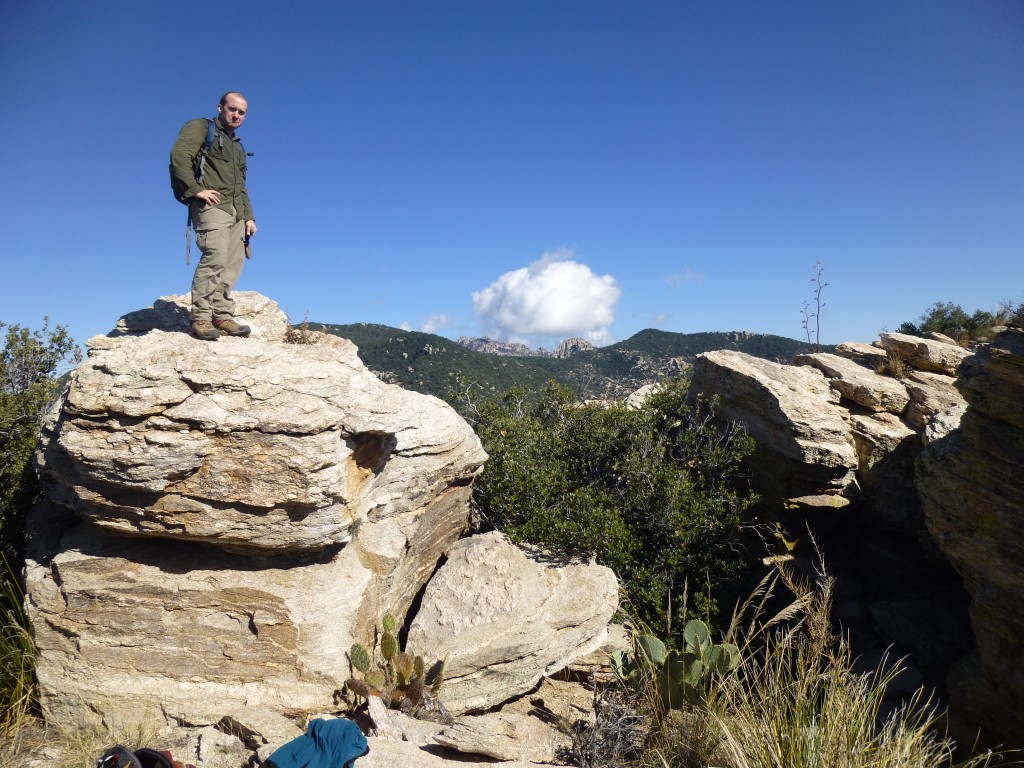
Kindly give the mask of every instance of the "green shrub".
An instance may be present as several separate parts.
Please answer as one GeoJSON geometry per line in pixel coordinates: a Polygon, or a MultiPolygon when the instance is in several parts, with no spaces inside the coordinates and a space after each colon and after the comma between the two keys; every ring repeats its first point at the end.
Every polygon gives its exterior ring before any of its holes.
{"type": "Polygon", "coordinates": [[[0,330],[6,328],[3,348],[0,352],[0,553],[18,570],[23,557],[24,516],[38,494],[36,479],[30,465],[31,455],[38,439],[40,417],[56,396],[59,388],[58,376],[62,367],[80,361],[80,353],[63,325],[51,331],[45,318],[42,330],[32,331],[18,325],[7,326],[0,321],[0,330]]]}
{"type": "MultiPolygon", "coordinates": [[[[660,637],[681,636],[682,622],[673,615],[683,605],[687,582],[720,586],[732,583],[746,568],[738,546],[741,516],[755,498],[738,487],[740,461],[752,451],[752,440],[737,429],[715,427],[709,402],[688,406],[685,381],[670,380],[640,408],[579,402],[573,390],[550,381],[538,393],[516,388],[497,398],[463,402],[463,412],[473,424],[491,458],[474,486],[474,501],[482,518],[517,542],[529,542],[565,555],[592,555],[617,572],[634,614],[660,637]]],[[[717,607],[711,595],[694,593],[690,599],[697,615],[712,615],[717,607]]]]}
{"type": "Polygon", "coordinates": [[[17,325],[0,324],[0,330],[6,329],[0,356],[0,734],[6,742],[13,743],[32,706],[34,693],[34,650],[22,604],[20,573],[24,555],[24,517],[38,496],[38,486],[30,461],[38,436],[40,418],[59,390],[58,374],[64,365],[79,361],[80,353],[64,327],[49,328],[48,321],[44,320],[43,329],[34,331],[17,325]]]}
{"type": "Polygon", "coordinates": [[[967,345],[977,340],[982,340],[990,336],[994,327],[1006,325],[1024,326],[1024,302],[1015,307],[1011,301],[1004,301],[994,313],[978,309],[969,315],[960,305],[949,302],[936,302],[915,322],[904,322],[897,328],[897,332],[912,335],[922,336],[934,332],[946,335],[963,345],[967,345]]]}

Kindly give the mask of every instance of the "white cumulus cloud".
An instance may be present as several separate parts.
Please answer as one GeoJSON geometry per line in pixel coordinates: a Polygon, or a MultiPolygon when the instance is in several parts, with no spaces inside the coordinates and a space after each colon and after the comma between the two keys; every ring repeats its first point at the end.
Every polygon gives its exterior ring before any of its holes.
{"type": "Polygon", "coordinates": [[[472,294],[474,314],[484,325],[490,335],[505,338],[535,335],[557,337],[584,336],[596,344],[608,343],[613,339],[608,329],[614,319],[614,308],[622,293],[612,275],[595,275],[590,267],[575,260],[572,250],[562,249],[544,255],[530,266],[505,273],[489,286],[472,294]]]}
{"type": "MultiPolygon", "coordinates": [[[[446,327],[450,324],[450,319],[447,314],[435,314],[429,315],[419,323],[419,328],[420,332],[433,334],[446,327]]],[[[410,331],[414,331],[414,325],[408,321],[404,321],[398,326],[401,330],[410,331]]]]}
{"type": "Polygon", "coordinates": [[[427,317],[423,322],[421,326],[421,332],[433,334],[439,330],[448,326],[449,322],[448,316],[444,314],[434,314],[427,317]]]}

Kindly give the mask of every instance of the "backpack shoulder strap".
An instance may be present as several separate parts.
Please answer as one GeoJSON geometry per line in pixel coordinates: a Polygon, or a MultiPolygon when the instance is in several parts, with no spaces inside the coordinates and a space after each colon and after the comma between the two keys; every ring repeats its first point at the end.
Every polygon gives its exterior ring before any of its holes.
{"type": "Polygon", "coordinates": [[[216,123],[214,118],[207,118],[207,134],[199,153],[195,171],[196,182],[201,183],[205,164],[206,157],[216,135],[216,123]]]}

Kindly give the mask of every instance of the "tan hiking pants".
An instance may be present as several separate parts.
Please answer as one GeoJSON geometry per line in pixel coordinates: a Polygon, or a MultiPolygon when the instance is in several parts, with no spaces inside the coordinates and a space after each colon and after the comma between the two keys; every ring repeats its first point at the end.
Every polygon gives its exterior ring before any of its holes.
{"type": "Polygon", "coordinates": [[[235,305],[230,295],[241,272],[244,260],[244,246],[245,222],[237,221],[234,207],[229,211],[198,202],[192,204],[192,219],[196,232],[196,242],[202,254],[196,269],[192,284],[192,320],[226,319],[234,316],[235,305]]]}

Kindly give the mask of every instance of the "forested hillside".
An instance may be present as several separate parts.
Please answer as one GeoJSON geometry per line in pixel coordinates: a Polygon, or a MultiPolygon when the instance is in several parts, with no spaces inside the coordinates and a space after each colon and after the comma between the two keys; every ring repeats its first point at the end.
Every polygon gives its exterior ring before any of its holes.
{"type": "Polygon", "coordinates": [[[310,322],[308,327],[353,340],[365,364],[382,378],[410,389],[446,398],[458,378],[472,378],[491,392],[502,392],[515,385],[534,390],[550,379],[569,385],[584,398],[623,398],[643,385],[679,371],[699,353],[721,349],[731,349],[772,360],[787,361],[795,354],[809,350],[807,343],[779,336],[741,332],[711,332],[684,334],[647,329],[628,339],[606,347],[577,353],[568,358],[502,356],[474,351],[444,337],[380,325],[363,323],[340,325],[310,322]]]}

